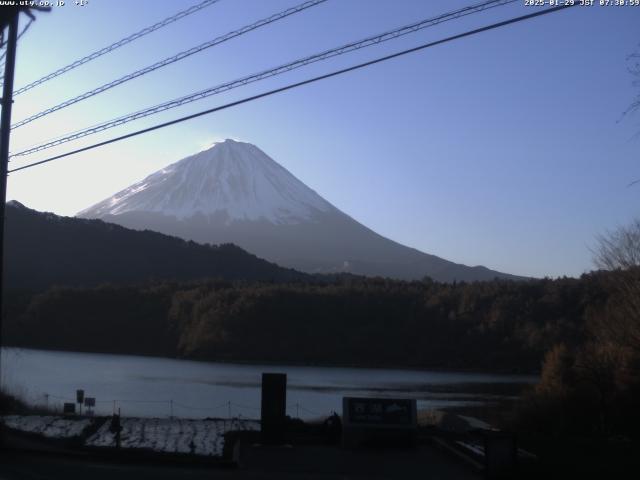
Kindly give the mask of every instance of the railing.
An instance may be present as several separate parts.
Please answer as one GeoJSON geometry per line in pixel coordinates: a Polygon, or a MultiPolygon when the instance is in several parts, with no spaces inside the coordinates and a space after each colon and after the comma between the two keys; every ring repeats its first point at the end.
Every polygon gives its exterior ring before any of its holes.
{"type": "MultiPolygon", "coordinates": [[[[128,406],[145,404],[157,407],[149,409],[156,413],[160,411],[157,406],[166,405],[164,417],[172,418],[176,417],[183,418],[189,418],[188,414],[197,412],[207,417],[218,418],[260,418],[260,407],[233,402],[229,400],[213,406],[195,406],[173,400],[119,399],[112,399],[108,400],[95,400],[97,410],[100,404],[100,414],[114,414],[119,413],[124,416],[131,410],[128,406]]],[[[314,417],[319,418],[326,417],[330,413],[323,413],[308,408],[299,402],[294,402],[286,405],[286,412],[290,417],[300,419],[302,413],[305,418],[314,417]]],[[[58,396],[45,393],[44,398],[45,402],[44,409],[58,413],[62,413],[64,403],[73,403],[77,404],[74,398],[58,396]]],[[[88,407],[84,406],[85,412],[88,407]]]]}

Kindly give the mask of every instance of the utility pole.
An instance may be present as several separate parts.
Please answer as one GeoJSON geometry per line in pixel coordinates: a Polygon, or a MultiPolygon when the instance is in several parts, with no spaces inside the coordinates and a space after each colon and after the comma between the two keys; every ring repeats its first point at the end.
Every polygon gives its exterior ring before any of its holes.
{"type": "Polygon", "coordinates": [[[2,337],[2,322],[4,315],[4,304],[3,300],[4,296],[4,249],[5,245],[4,238],[5,212],[6,196],[7,186],[9,145],[11,126],[11,112],[13,100],[13,86],[15,67],[15,63],[17,44],[17,36],[19,13],[16,9],[15,13],[8,23],[8,31],[7,48],[2,97],[1,102],[2,108],[0,122],[0,348],[3,344],[2,337]]]}

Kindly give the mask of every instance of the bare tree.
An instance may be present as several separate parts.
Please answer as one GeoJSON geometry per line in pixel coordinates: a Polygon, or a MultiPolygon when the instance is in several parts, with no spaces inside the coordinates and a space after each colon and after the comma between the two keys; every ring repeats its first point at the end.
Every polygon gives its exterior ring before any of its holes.
{"type": "Polygon", "coordinates": [[[594,263],[601,269],[615,272],[611,275],[612,287],[614,291],[614,298],[600,315],[594,326],[594,336],[600,341],[611,341],[620,346],[631,349],[635,355],[640,355],[640,219],[635,219],[632,223],[598,237],[598,246],[594,253],[594,263]]]}
{"type": "MultiPolygon", "coordinates": [[[[640,49],[640,48],[627,57],[627,69],[633,78],[632,85],[640,91],[640,49]]],[[[640,93],[639,91],[627,109],[623,114],[623,117],[634,113],[640,110],[640,93]]],[[[640,184],[640,179],[636,179],[629,184],[629,186],[640,184]]],[[[640,135],[639,131],[637,135],[640,135]]]]}
{"type": "Polygon", "coordinates": [[[598,268],[606,270],[627,270],[636,267],[640,267],[640,218],[633,220],[630,225],[621,227],[611,232],[597,236],[598,246],[594,254],[594,262],[598,268]]]}
{"type": "MultiPolygon", "coordinates": [[[[632,85],[640,90],[640,49],[634,52],[627,57],[628,65],[628,71],[634,78],[632,85]]],[[[640,94],[639,92],[628,108],[624,113],[626,115],[634,112],[640,109],[640,94]]]]}

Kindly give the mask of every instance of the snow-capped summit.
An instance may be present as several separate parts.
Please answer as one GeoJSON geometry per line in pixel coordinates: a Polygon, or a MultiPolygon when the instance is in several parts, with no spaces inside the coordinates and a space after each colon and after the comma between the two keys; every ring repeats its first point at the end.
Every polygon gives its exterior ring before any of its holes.
{"type": "Polygon", "coordinates": [[[168,166],[109,198],[79,213],[82,217],[101,217],[105,215],[119,215],[129,212],[154,212],[173,216],[181,220],[200,214],[207,216],[224,216],[228,221],[239,220],[258,220],[263,219],[276,224],[298,223],[308,220],[317,212],[327,212],[335,208],[253,144],[228,140],[216,143],[212,147],[168,166]]]}
{"type": "Polygon", "coordinates": [[[483,267],[468,267],[404,246],[377,234],[333,206],[254,145],[225,139],[206,150],[169,165],[117,194],[79,213],[82,218],[97,218],[137,230],[148,229],[201,243],[234,243],[258,256],[281,265],[308,272],[348,272],[356,274],[384,276],[407,279],[420,279],[428,275],[436,280],[482,280],[496,277],[515,278],[483,267]]]}

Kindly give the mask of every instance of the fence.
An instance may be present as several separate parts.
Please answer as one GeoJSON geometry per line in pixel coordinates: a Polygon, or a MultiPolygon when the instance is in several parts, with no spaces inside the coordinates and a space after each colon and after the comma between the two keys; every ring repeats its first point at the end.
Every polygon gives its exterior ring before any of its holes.
{"type": "MultiPolygon", "coordinates": [[[[236,403],[229,400],[211,407],[195,406],[176,401],[172,399],[166,400],[122,399],[100,400],[96,399],[96,413],[105,414],[114,414],[119,412],[124,416],[165,416],[169,418],[189,418],[195,414],[199,416],[217,418],[260,418],[260,407],[236,403]],[[141,410],[153,415],[140,415],[141,410]]],[[[301,412],[305,418],[321,418],[330,415],[307,408],[299,402],[286,405],[286,412],[290,417],[301,419],[301,412]]],[[[44,393],[45,409],[62,412],[63,403],[76,403],[76,399],[44,393]]]]}

